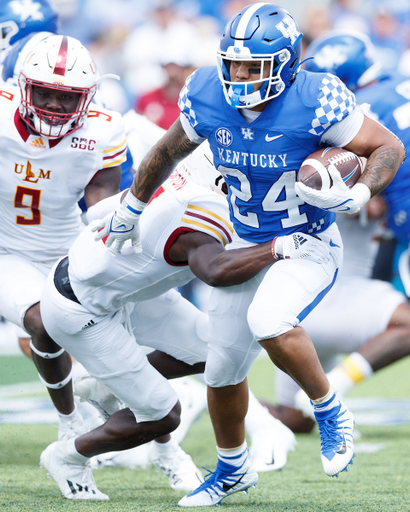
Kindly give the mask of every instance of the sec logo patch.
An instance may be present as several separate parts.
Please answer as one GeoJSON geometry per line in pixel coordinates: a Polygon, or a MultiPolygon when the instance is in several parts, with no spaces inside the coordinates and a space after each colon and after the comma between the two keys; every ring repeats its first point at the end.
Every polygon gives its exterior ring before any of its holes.
{"type": "Polygon", "coordinates": [[[233,141],[233,137],[231,132],[226,128],[221,128],[217,130],[215,135],[217,142],[221,145],[225,147],[227,147],[231,145],[233,141]]]}

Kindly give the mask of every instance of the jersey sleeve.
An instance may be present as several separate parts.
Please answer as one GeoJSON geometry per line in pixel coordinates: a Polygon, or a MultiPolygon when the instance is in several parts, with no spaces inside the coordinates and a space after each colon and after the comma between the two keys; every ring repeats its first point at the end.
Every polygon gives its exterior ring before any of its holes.
{"type": "Polygon", "coordinates": [[[355,95],[348,89],[340,79],[335,76],[328,73],[324,74],[318,73],[312,75],[317,75],[316,80],[318,81],[316,85],[317,89],[316,102],[313,119],[311,121],[311,126],[309,133],[320,136],[334,124],[341,121],[355,109],[356,105],[355,95]]]}
{"type": "Polygon", "coordinates": [[[107,146],[103,151],[103,163],[102,168],[104,169],[120,165],[126,161],[127,149],[127,145],[125,131],[124,122],[121,116],[119,114],[112,116],[112,127],[111,136],[107,144],[107,146]]]}
{"type": "Polygon", "coordinates": [[[194,197],[189,202],[181,220],[181,226],[190,230],[202,232],[211,236],[221,243],[224,247],[232,241],[233,229],[232,225],[229,219],[229,212],[226,199],[215,193],[209,193],[194,197]]]}
{"type": "Polygon", "coordinates": [[[198,69],[187,78],[185,84],[180,93],[178,103],[181,114],[180,118],[185,118],[181,123],[187,135],[191,141],[200,144],[209,135],[210,127],[213,123],[215,112],[220,110],[220,102],[223,95],[222,90],[215,66],[205,66],[198,69]]]}

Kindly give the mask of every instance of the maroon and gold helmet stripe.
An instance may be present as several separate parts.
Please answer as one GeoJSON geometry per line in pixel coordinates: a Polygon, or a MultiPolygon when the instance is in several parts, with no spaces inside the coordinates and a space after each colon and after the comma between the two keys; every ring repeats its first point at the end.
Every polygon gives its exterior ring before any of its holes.
{"type": "Polygon", "coordinates": [[[54,74],[56,75],[65,76],[66,72],[67,65],[68,49],[68,37],[63,35],[60,47],[58,53],[54,69],[54,74]]]}

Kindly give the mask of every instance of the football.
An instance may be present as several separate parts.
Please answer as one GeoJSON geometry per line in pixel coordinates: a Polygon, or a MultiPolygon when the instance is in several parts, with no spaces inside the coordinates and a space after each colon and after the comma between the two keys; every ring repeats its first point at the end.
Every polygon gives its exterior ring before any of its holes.
{"type": "Polygon", "coordinates": [[[332,187],[333,182],[328,170],[329,165],[333,165],[339,172],[346,185],[350,188],[357,182],[363,170],[363,164],[361,158],[355,154],[345,149],[336,147],[328,147],[316,151],[308,156],[303,162],[298,172],[297,180],[309,187],[316,190],[327,190],[332,187]]]}

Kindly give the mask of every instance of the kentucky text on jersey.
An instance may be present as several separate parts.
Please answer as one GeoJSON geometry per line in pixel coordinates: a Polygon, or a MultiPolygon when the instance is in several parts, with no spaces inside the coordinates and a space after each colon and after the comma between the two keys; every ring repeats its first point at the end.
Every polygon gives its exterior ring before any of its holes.
{"type": "Polygon", "coordinates": [[[260,154],[234,151],[222,148],[218,148],[218,152],[220,160],[235,165],[241,165],[254,167],[271,168],[277,168],[280,166],[287,167],[286,160],[287,155],[264,154],[260,154]],[[276,162],[277,159],[281,161],[279,165],[276,162]]]}

